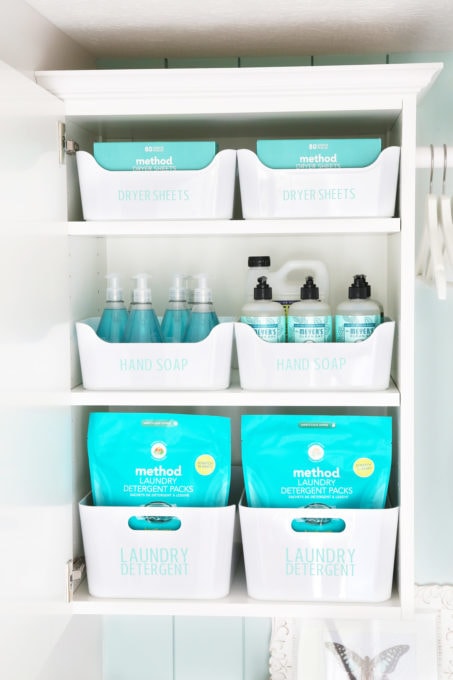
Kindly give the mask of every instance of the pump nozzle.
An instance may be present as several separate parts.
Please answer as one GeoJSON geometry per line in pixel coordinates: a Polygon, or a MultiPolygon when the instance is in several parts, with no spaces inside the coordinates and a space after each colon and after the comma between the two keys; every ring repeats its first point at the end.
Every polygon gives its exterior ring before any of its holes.
{"type": "Polygon", "coordinates": [[[187,297],[187,282],[188,276],[185,274],[174,274],[173,277],[172,283],[169,289],[169,299],[175,301],[185,301],[187,297]]]}
{"type": "Polygon", "coordinates": [[[145,273],[141,273],[132,277],[136,284],[133,290],[132,299],[132,303],[150,303],[152,300],[151,289],[148,284],[149,275],[145,273]]]}
{"type": "Polygon", "coordinates": [[[261,276],[257,278],[257,284],[254,289],[254,300],[272,300],[272,289],[267,282],[267,276],[261,276]]]}
{"type": "Polygon", "coordinates": [[[111,273],[106,275],[107,282],[106,293],[106,302],[112,302],[123,301],[123,291],[120,282],[119,275],[115,273],[111,273]]]}
{"type": "Polygon", "coordinates": [[[207,275],[202,273],[201,274],[193,275],[197,282],[197,284],[194,289],[194,303],[204,303],[212,301],[212,294],[210,289],[207,284],[207,275]]]}
{"type": "Polygon", "coordinates": [[[319,290],[312,276],[306,276],[306,282],[301,288],[301,300],[319,300],[319,290]]]}
{"type": "Polygon", "coordinates": [[[356,274],[353,278],[353,282],[349,289],[349,299],[365,299],[371,296],[371,288],[366,279],[366,276],[362,274],[356,274]]]}

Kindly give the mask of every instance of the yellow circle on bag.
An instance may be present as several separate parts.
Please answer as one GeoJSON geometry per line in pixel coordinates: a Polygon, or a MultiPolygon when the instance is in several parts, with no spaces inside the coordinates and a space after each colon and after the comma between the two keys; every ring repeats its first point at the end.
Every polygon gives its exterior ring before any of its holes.
{"type": "Polygon", "coordinates": [[[201,454],[195,461],[195,469],[200,475],[207,476],[213,473],[216,465],[214,459],[211,455],[207,454],[201,454]]]}
{"type": "Polygon", "coordinates": [[[360,477],[365,478],[370,476],[374,473],[375,467],[374,463],[371,459],[363,457],[356,460],[353,465],[353,469],[355,474],[360,477]]]}

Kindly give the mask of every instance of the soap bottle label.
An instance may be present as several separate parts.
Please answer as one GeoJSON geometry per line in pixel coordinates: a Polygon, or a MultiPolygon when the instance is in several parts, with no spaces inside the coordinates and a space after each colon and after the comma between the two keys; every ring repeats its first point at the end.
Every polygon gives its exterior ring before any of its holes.
{"type": "Polygon", "coordinates": [[[257,316],[241,316],[241,321],[251,326],[262,340],[275,343],[280,342],[285,342],[286,330],[285,316],[265,316],[261,317],[257,316]]]}
{"type": "Polygon", "coordinates": [[[380,322],[380,315],[338,315],[335,317],[336,337],[336,342],[359,342],[364,340],[369,337],[380,322]]]}
{"type": "Polygon", "coordinates": [[[288,316],[288,342],[305,343],[307,342],[314,343],[332,342],[332,320],[330,316],[288,316]]]}

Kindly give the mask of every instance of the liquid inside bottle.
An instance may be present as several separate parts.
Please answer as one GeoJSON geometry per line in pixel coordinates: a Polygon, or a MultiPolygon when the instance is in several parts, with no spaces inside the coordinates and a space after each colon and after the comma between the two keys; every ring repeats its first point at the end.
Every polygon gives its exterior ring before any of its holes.
{"type": "Polygon", "coordinates": [[[148,274],[139,274],[134,277],[136,284],[133,293],[128,322],[125,329],[124,336],[124,342],[130,343],[134,342],[141,343],[158,343],[162,342],[162,336],[159,321],[152,305],[151,290],[147,284],[148,274]]]}
{"type": "Polygon", "coordinates": [[[161,324],[162,337],[164,342],[174,342],[176,343],[183,342],[189,322],[191,311],[187,304],[186,297],[187,293],[186,286],[186,276],[177,274],[173,277],[173,283],[169,290],[169,300],[161,324]]]}
{"type": "Polygon", "coordinates": [[[96,332],[101,339],[107,342],[114,342],[118,343],[123,341],[125,329],[128,322],[128,312],[124,302],[122,289],[120,285],[118,274],[108,274],[107,277],[106,299],[105,304],[96,332]]]}

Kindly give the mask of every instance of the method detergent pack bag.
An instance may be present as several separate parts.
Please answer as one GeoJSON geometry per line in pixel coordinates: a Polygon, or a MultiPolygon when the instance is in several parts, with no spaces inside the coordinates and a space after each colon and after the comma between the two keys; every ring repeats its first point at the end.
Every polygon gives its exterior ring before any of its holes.
{"type": "Polygon", "coordinates": [[[392,459],[392,418],[385,416],[347,416],[251,415],[242,417],[242,459],[245,490],[248,507],[265,507],[284,508],[322,506],[333,508],[372,509],[381,509],[385,507],[392,459]]]}
{"type": "Polygon", "coordinates": [[[185,507],[214,507],[225,506],[228,501],[231,473],[231,435],[229,418],[216,416],[167,414],[163,413],[90,413],[87,441],[93,505],[116,506],[169,505],[185,507]]]}

